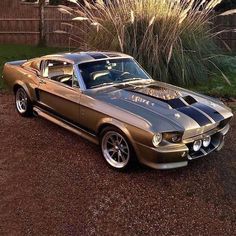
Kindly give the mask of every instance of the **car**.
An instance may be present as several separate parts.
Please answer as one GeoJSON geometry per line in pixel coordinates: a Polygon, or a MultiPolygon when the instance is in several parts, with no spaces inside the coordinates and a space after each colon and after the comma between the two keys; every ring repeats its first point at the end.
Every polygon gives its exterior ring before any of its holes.
{"type": "Polygon", "coordinates": [[[233,115],[230,109],[219,100],[189,91],[179,87],[152,79],[150,75],[131,56],[115,52],[107,52],[90,51],[86,52],[60,53],[27,60],[9,62],[4,65],[3,74],[3,79],[14,92],[16,109],[22,117],[34,116],[40,116],[81,136],[101,146],[102,156],[110,166],[118,170],[126,170],[138,161],[147,166],[157,169],[169,169],[187,166],[193,160],[205,156],[214,151],[218,151],[224,146],[224,139],[229,129],[229,123],[233,115]]]}

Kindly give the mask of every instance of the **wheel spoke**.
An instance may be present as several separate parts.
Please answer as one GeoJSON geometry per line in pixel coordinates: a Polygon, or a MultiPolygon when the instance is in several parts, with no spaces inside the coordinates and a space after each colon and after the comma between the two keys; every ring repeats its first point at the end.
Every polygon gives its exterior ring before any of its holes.
{"type": "Polygon", "coordinates": [[[117,152],[113,152],[111,155],[111,158],[113,158],[113,157],[116,153],[117,152]]]}
{"type": "Polygon", "coordinates": [[[23,92],[20,92],[20,99],[23,99],[24,97],[24,96],[23,92]]]}
{"type": "Polygon", "coordinates": [[[117,151],[113,148],[109,148],[111,149],[108,149],[108,153],[112,152],[113,153],[117,151]]]}
{"type": "Polygon", "coordinates": [[[116,135],[116,140],[117,144],[119,141],[119,137],[120,136],[116,135]]]}
{"type": "Polygon", "coordinates": [[[112,145],[116,144],[115,143],[115,141],[113,137],[111,135],[111,138],[110,136],[108,140],[111,140],[112,145]]]}
{"type": "Polygon", "coordinates": [[[121,162],[121,154],[119,150],[118,153],[118,162],[121,162]]]}
{"type": "Polygon", "coordinates": [[[109,141],[108,139],[107,144],[114,145],[114,143],[109,141]]]}
{"type": "Polygon", "coordinates": [[[119,153],[115,152],[114,153],[112,156],[113,160],[118,161],[118,154],[119,153]]]}
{"type": "Polygon", "coordinates": [[[121,136],[120,138],[119,135],[117,138],[118,144],[121,144],[123,140],[121,136]]]}
{"type": "Polygon", "coordinates": [[[125,148],[121,149],[121,152],[125,153],[124,154],[128,155],[128,151],[127,153],[124,149],[125,148]]]}
{"type": "Polygon", "coordinates": [[[120,156],[123,162],[127,160],[126,159],[122,154],[121,152],[120,156]]]}

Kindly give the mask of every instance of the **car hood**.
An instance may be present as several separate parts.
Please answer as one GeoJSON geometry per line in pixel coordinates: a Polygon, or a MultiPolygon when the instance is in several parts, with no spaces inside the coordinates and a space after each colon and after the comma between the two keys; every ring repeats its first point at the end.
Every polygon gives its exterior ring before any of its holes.
{"type": "Polygon", "coordinates": [[[163,131],[174,131],[178,130],[183,131],[187,130],[198,129],[201,127],[207,127],[210,129],[219,124],[219,122],[232,116],[231,111],[221,102],[215,99],[186,90],[169,84],[158,82],[153,82],[146,84],[125,84],[99,89],[92,93],[90,95],[94,98],[117,107],[144,119],[149,122],[154,130],[163,131]]]}

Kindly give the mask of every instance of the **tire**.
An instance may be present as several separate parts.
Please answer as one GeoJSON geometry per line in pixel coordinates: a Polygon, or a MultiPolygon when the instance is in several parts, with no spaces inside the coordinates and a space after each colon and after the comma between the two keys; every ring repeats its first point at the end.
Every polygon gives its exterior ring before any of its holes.
{"type": "Polygon", "coordinates": [[[101,132],[100,137],[100,145],[102,153],[103,156],[108,165],[114,169],[121,171],[125,171],[129,169],[134,164],[136,159],[133,147],[128,139],[125,134],[118,129],[114,127],[107,127],[101,132]]]}
{"type": "Polygon", "coordinates": [[[18,87],[15,92],[15,103],[16,109],[19,114],[24,117],[31,117],[33,114],[33,108],[32,103],[29,97],[26,92],[22,87],[18,87]]]}

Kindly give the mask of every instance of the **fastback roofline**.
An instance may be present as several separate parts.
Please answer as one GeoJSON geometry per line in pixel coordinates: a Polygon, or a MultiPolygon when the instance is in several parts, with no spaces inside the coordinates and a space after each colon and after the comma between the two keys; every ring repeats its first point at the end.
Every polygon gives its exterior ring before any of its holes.
{"type": "Polygon", "coordinates": [[[86,63],[90,62],[97,61],[116,59],[133,58],[130,56],[122,53],[112,52],[105,52],[95,51],[92,51],[88,52],[77,52],[69,53],[71,52],[65,53],[48,55],[43,57],[42,58],[46,60],[48,59],[55,60],[62,60],[72,64],[79,64],[86,63]],[[99,54],[103,55],[103,57],[99,58],[98,56],[97,58],[92,55],[99,54]]]}
{"type": "Polygon", "coordinates": [[[102,61],[107,60],[120,59],[133,58],[131,57],[110,57],[108,58],[104,58],[92,60],[82,61],[84,62],[75,63],[78,65],[91,62],[102,61]]]}

